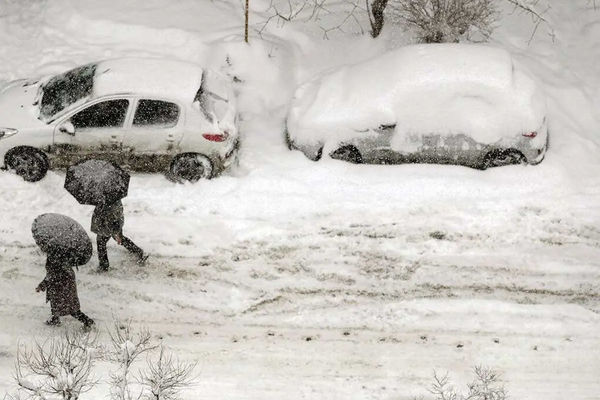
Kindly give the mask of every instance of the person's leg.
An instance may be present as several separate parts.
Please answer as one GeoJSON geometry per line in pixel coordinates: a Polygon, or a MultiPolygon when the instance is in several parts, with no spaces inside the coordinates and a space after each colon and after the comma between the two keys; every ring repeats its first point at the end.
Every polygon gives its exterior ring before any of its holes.
{"type": "Polygon", "coordinates": [[[139,259],[142,259],[144,257],[144,253],[142,249],[139,247],[132,241],[121,233],[120,235],[121,239],[121,244],[130,252],[138,256],[139,259]]]}
{"type": "Polygon", "coordinates": [[[82,312],[81,311],[77,311],[76,313],[71,314],[72,316],[73,317],[83,323],[84,327],[88,328],[92,326],[94,324],[94,320],[90,318],[82,312]]]}
{"type": "Polygon", "coordinates": [[[97,247],[99,262],[99,269],[104,271],[108,270],[109,266],[109,262],[107,254],[107,243],[111,237],[108,236],[97,235],[97,247]]]}
{"type": "Polygon", "coordinates": [[[45,323],[50,326],[58,326],[61,324],[60,317],[56,316],[57,315],[52,315],[45,323]]]}

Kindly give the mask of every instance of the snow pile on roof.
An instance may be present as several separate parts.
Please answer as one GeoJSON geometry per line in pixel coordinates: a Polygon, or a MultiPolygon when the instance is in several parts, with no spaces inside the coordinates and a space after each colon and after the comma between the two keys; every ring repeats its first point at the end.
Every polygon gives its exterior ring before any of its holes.
{"type": "Polygon", "coordinates": [[[192,63],[163,59],[141,58],[123,58],[103,61],[98,64],[94,81],[94,96],[97,97],[114,94],[130,93],[150,95],[160,98],[172,98],[191,104],[201,84],[203,71],[201,67],[192,63]]]}
{"type": "Polygon", "coordinates": [[[438,133],[443,135],[467,133],[483,143],[495,142],[502,137],[510,137],[526,131],[536,130],[541,126],[545,113],[544,99],[538,91],[533,80],[520,69],[516,68],[509,53],[502,49],[478,45],[445,44],[441,45],[416,45],[404,47],[367,62],[345,67],[309,82],[298,89],[289,113],[288,126],[291,140],[307,143],[323,142],[328,139],[347,140],[357,136],[359,132],[385,125],[397,124],[394,140],[400,144],[409,134],[438,133]]]}

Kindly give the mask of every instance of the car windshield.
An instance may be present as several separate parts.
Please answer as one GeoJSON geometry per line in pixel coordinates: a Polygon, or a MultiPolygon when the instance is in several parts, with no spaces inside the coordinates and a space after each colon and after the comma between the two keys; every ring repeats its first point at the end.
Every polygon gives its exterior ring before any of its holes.
{"type": "Polygon", "coordinates": [[[54,116],[80,100],[91,95],[92,91],[94,74],[97,66],[96,64],[88,64],[55,76],[48,81],[42,88],[43,91],[40,103],[40,119],[47,121],[52,120],[54,116]]]}

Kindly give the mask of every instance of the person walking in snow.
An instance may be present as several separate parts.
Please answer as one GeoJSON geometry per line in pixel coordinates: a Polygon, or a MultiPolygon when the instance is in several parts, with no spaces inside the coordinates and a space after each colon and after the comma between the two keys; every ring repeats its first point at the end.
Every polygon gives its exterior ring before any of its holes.
{"type": "Polygon", "coordinates": [[[99,271],[107,271],[109,267],[109,262],[107,252],[107,244],[111,237],[120,245],[124,246],[129,252],[137,256],[138,262],[143,263],[147,258],[142,249],[136,245],[133,241],[123,235],[124,217],[122,202],[119,200],[111,204],[96,206],[92,216],[91,231],[97,234],[97,246],[99,262],[99,271]]]}
{"type": "Polygon", "coordinates": [[[42,282],[36,287],[36,292],[46,292],[46,302],[50,302],[51,312],[51,317],[45,323],[52,326],[57,326],[61,324],[60,317],[70,315],[83,323],[85,329],[89,329],[95,322],[80,310],[80,303],[77,291],[77,286],[75,277],[75,273],[68,260],[59,253],[53,252],[47,253],[46,270],[46,276],[42,282]]]}

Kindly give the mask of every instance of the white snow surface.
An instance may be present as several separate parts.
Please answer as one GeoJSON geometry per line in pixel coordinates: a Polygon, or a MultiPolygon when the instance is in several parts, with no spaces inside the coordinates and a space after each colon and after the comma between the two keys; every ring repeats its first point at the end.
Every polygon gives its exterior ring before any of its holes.
{"type": "MultiPolygon", "coordinates": [[[[483,364],[499,369],[511,398],[529,400],[597,399],[600,392],[600,121],[600,12],[587,0],[541,0],[548,25],[541,25],[530,43],[531,20],[507,7],[489,45],[508,49],[514,61],[533,72],[547,98],[550,144],[546,159],[539,166],[517,166],[480,171],[454,166],[422,165],[353,165],[333,160],[314,163],[284,147],[283,122],[296,86],[334,68],[359,64],[412,41],[409,33],[387,27],[380,39],[340,33],[323,42],[320,28],[299,22],[282,26],[271,24],[261,37],[253,31],[249,47],[241,39],[243,15],[239,1],[157,0],[0,0],[0,81],[59,72],[100,59],[131,57],[169,58],[206,66],[237,78],[242,141],[239,166],[223,177],[193,185],[175,185],[159,175],[133,174],[125,208],[125,233],[152,255],[142,268],[112,241],[108,249],[113,269],[106,274],[95,273],[96,259],[76,272],[83,311],[95,319],[103,336],[114,314],[148,327],[184,360],[198,362],[198,383],[182,394],[185,399],[373,399],[406,400],[427,395],[433,371],[449,371],[458,386],[468,382],[472,365],[483,364]]],[[[44,278],[44,257],[33,241],[29,228],[36,215],[49,212],[67,214],[88,228],[93,207],[79,205],[63,188],[64,172],[56,171],[32,185],[5,171],[0,178],[0,392],[16,390],[12,376],[16,347],[58,332],[43,325],[50,308],[33,288],[44,278]]],[[[109,391],[107,380],[111,366],[102,362],[96,376],[101,384],[81,398],[107,398],[109,391]]],[[[251,1],[253,21],[260,22],[268,2],[251,1]]],[[[64,318],[69,327],[78,323],[64,318]]]]}
{"type": "Polygon", "coordinates": [[[170,98],[177,99],[186,104],[191,104],[202,82],[203,70],[201,66],[179,61],[165,59],[139,58],[123,58],[102,61],[98,63],[94,80],[93,95],[97,97],[109,95],[127,93],[151,95],[160,98],[170,98]]]}
{"type": "Polygon", "coordinates": [[[371,130],[383,125],[397,125],[391,147],[402,151],[408,136],[433,133],[443,135],[466,134],[480,143],[489,144],[505,138],[513,138],[523,133],[541,130],[546,113],[545,97],[537,87],[533,78],[524,68],[515,65],[507,50],[496,47],[468,44],[408,45],[361,64],[347,66],[306,83],[297,90],[291,105],[287,124],[290,136],[296,143],[312,145],[330,141],[336,144],[348,140],[370,134],[371,130]]]}

